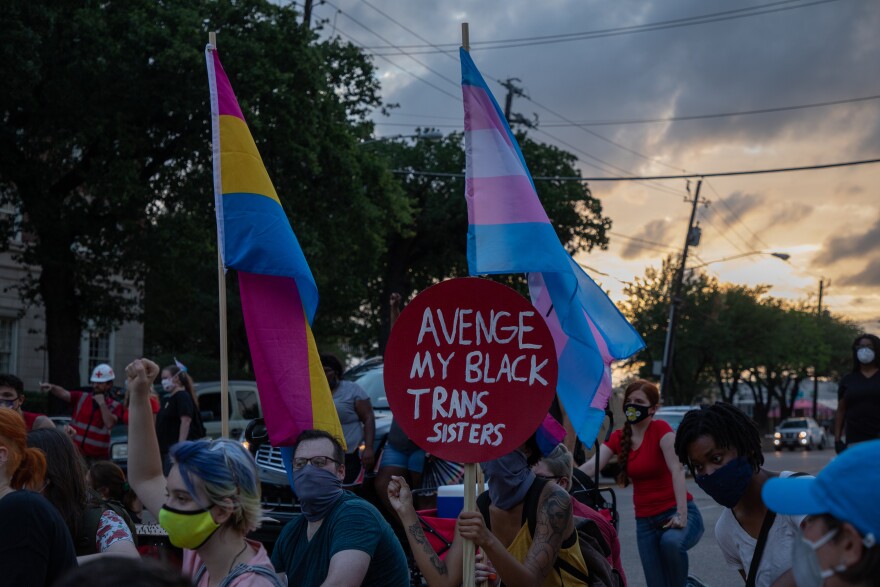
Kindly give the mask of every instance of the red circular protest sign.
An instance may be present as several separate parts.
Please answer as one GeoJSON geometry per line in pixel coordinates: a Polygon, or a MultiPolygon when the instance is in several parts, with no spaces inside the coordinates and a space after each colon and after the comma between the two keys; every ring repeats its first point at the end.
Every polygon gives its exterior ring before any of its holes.
{"type": "Polygon", "coordinates": [[[529,301],[506,286],[482,278],[460,278],[445,281],[422,292],[404,309],[394,326],[386,348],[384,374],[386,394],[395,419],[411,440],[431,454],[450,461],[469,463],[483,462],[508,454],[520,446],[535,432],[547,413],[556,390],[557,366],[555,347],[551,334],[543,319],[529,301]]]}

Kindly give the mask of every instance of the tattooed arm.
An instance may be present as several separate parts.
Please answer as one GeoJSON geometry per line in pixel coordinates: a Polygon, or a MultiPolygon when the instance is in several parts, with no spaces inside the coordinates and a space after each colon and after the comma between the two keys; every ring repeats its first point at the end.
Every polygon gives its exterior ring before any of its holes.
{"type": "Polygon", "coordinates": [[[446,556],[446,562],[441,561],[426,537],[413,507],[411,492],[406,482],[402,477],[392,476],[387,490],[390,503],[399,517],[406,532],[406,536],[416,562],[429,587],[455,587],[462,584],[462,556],[461,541],[457,530],[451,547],[446,556]]]}
{"type": "Polygon", "coordinates": [[[542,584],[545,579],[551,572],[564,537],[569,536],[574,530],[571,501],[567,493],[555,484],[547,483],[539,499],[535,531],[531,546],[524,561],[520,562],[509,553],[504,545],[490,532],[486,529],[482,515],[464,511],[459,518],[459,529],[462,537],[471,539],[484,550],[496,568],[499,578],[509,587],[531,587],[542,584]]]}

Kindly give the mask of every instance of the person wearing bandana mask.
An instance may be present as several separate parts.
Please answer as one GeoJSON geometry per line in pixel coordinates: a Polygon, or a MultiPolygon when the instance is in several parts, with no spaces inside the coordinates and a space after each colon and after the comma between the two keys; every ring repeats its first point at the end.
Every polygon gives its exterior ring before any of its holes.
{"type": "Polygon", "coordinates": [[[306,430],[299,435],[293,448],[285,447],[280,450],[292,485],[303,513],[286,524],[278,538],[271,559],[276,569],[284,570],[291,583],[303,587],[317,587],[322,585],[394,587],[409,585],[409,573],[405,554],[391,527],[378,510],[365,500],[341,488],[345,475],[344,452],[339,440],[324,430],[306,430]]]}
{"type": "MultiPolygon", "coordinates": [[[[648,587],[681,587],[687,581],[689,564],[687,551],[698,542],[704,531],[702,517],[691,495],[687,492],[684,469],[678,461],[674,449],[675,433],[667,423],[653,418],[660,404],[659,388],[646,380],[638,380],[628,385],[624,393],[623,406],[626,421],[623,429],[614,432],[606,443],[600,446],[598,455],[600,469],[604,469],[613,454],[618,454],[620,470],[617,480],[620,486],[625,487],[632,481],[639,554],[648,587]]],[[[595,475],[595,456],[579,467],[587,475],[595,475]]]]}
{"type": "Polygon", "coordinates": [[[284,587],[286,578],[277,574],[262,543],[247,539],[248,534],[259,527],[264,514],[260,505],[260,481],[253,458],[239,443],[229,439],[182,441],[170,447],[172,466],[167,479],[163,476],[161,459],[149,398],[153,382],[161,370],[156,364],[146,359],[138,359],[126,367],[130,400],[129,419],[129,483],[144,505],[159,521],[174,546],[184,549],[182,571],[196,587],[223,585],[242,587],[284,587]]]}
{"type": "Polygon", "coordinates": [[[838,392],[838,407],[835,419],[835,449],[839,453],[848,446],[856,443],[880,438],[880,338],[872,334],[862,334],[854,342],[852,351],[853,357],[853,369],[840,380],[838,392]],[[845,434],[846,442],[842,441],[845,434]]]}
{"type": "MultiPolygon", "coordinates": [[[[587,585],[587,570],[575,533],[570,496],[558,485],[537,477],[531,468],[541,458],[543,451],[535,434],[519,449],[500,458],[481,464],[489,490],[477,499],[478,512],[461,512],[457,521],[455,537],[442,562],[428,544],[412,503],[412,492],[403,477],[394,476],[388,488],[389,501],[406,529],[407,538],[418,566],[430,587],[456,587],[462,584],[462,539],[471,539],[482,551],[482,556],[478,555],[475,571],[475,583],[487,582],[492,587],[507,584],[525,584],[546,587],[566,585],[574,587],[587,585]]],[[[547,453],[556,445],[550,443],[547,453]]]]}
{"type": "Polygon", "coordinates": [[[769,480],[763,487],[762,496],[767,507],[780,514],[806,515],[792,552],[794,581],[798,587],[874,587],[880,583],[880,501],[877,497],[877,488],[880,484],[880,439],[861,443],[848,449],[832,461],[814,478],[778,478],[769,480]]]}
{"type": "Polygon", "coordinates": [[[739,572],[746,581],[754,564],[752,587],[789,586],[793,585],[791,552],[793,543],[798,539],[802,517],[785,515],[770,516],[761,498],[762,489],[767,480],[800,474],[789,471],[775,472],[764,469],[761,434],[754,420],[731,404],[718,402],[713,405],[690,411],[685,415],[676,432],[675,451],[681,463],[689,467],[699,487],[724,508],[715,525],[715,538],[722,551],[727,566],[739,572]],[[759,558],[754,558],[765,518],[770,525],[759,558]]]}

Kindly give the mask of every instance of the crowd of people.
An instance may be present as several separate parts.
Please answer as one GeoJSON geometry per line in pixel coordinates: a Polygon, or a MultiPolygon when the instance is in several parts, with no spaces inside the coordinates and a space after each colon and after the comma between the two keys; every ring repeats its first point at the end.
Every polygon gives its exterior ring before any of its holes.
{"type": "Polygon", "coordinates": [[[626,587],[623,560],[635,553],[624,552],[610,519],[572,494],[574,473],[591,475],[618,455],[618,485],[632,487],[638,554],[648,587],[683,587],[689,584],[688,552],[703,536],[703,518],[685,484],[688,468],[697,486],[723,509],[713,530],[724,563],[739,572],[747,587],[867,586],[880,584],[880,500],[875,499],[880,480],[880,339],[862,334],[853,345],[854,369],[840,381],[840,404],[835,433],[839,455],[816,476],[765,469],[761,432],[755,422],[735,406],[720,402],[687,412],[676,431],[655,416],[661,402],[660,389],[644,379],[629,383],[623,393],[624,424],[579,468],[563,441],[543,429],[549,425],[564,430],[550,415],[526,443],[507,455],[481,464],[488,490],[478,497],[476,511],[461,511],[442,557],[431,545],[413,497],[426,456],[398,427],[377,464],[374,413],[368,396],[356,384],[342,379],[342,362],[328,354],[321,359],[341,421],[347,453],[339,439],[321,430],[307,430],[284,452],[301,514],[284,526],[271,552],[250,536],[269,515],[262,509],[260,477],[252,455],[236,440],[205,438],[192,378],[182,363],[163,368],[146,359],[134,360],[125,370],[125,388],[114,387],[114,370],[104,363],[93,368],[89,390],[71,390],[47,382],[42,389],[71,404],[70,426],[60,429],[44,415],[23,411],[24,385],[15,375],[0,375],[0,450],[0,583],[25,586],[127,584],[221,586],[342,585],[410,586],[414,567],[430,587],[462,584],[465,539],[479,548],[473,570],[476,584],[500,585],[626,587]],[[177,567],[150,559],[139,546],[136,524],[157,522],[181,554],[177,567]],[[128,422],[128,475],[109,459],[110,431],[117,422],[128,422]],[[379,471],[374,484],[381,498],[375,504],[347,490],[365,471],[379,471]],[[152,388],[158,378],[166,394],[160,402],[152,388]]]}

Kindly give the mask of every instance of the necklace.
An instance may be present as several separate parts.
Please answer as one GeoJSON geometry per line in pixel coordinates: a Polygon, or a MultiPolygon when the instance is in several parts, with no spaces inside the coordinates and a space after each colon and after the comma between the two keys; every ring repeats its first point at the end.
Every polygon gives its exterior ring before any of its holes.
{"type": "Polygon", "coordinates": [[[247,548],[248,544],[246,540],[245,543],[241,550],[238,553],[231,562],[227,575],[230,574],[235,565],[236,562],[240,556],[244,553],[247,548]]]}

